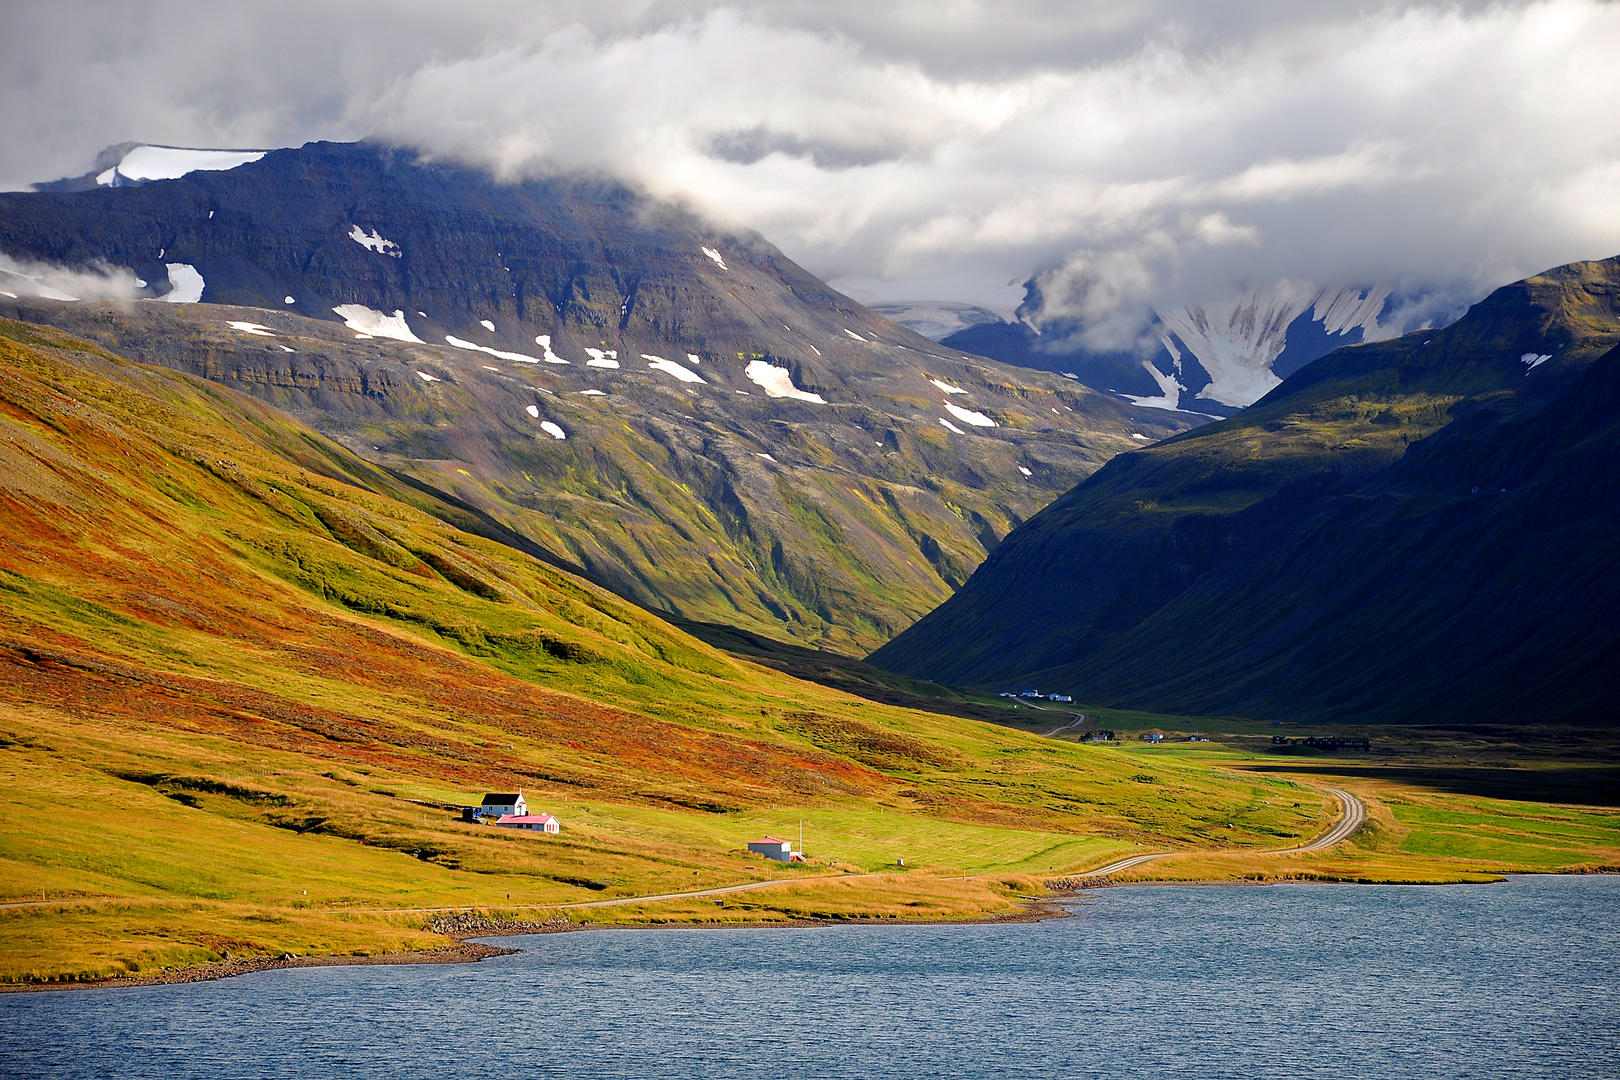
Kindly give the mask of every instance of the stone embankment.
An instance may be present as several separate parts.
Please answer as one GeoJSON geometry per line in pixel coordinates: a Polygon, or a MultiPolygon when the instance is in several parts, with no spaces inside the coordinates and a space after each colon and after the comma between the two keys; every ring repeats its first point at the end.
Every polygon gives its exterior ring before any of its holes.
{"type": "Polygon", "coordinates": [[[542,921],[512,920],[491,917],[471,912],[457,912],[438,916],[429,922],[428,927],[433,932],[460,940],[472,937],[500,935],[548,933],[582,928],[564,915],[553,915],[542,921]]]}
{"type": "Polygon", "coordinates": [[[1116,882],[1107,877],[1099,876],[1085,876],[1073,878],[1067,877],[1047,881],[1043,883],[1048,892],[1059,893],[1072,893],[1088,890],[1114,886],[1116,882]]]}

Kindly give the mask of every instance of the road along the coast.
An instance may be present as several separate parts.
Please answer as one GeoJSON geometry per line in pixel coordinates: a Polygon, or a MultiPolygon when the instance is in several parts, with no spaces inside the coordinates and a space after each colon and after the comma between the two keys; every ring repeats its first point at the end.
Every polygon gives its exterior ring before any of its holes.
{"type": "MultiPolygon", "coordinates": [[[[1290,848],[1254,853],[1268,855],[1294,854],[1326,850],[1349,838],[1366,822],[1367,808],[1360,798],[1345,790],[1331,787],[1319,789],[1340,800],[1342,811],[1339,820],[1327,830],[1306,844],[1290,848]]],[[[1083,877],[1104,877],[1173,855],[1192,852],[1165,851],[1139,855],[1126,858],[1085,873],[1083,877]]]]}

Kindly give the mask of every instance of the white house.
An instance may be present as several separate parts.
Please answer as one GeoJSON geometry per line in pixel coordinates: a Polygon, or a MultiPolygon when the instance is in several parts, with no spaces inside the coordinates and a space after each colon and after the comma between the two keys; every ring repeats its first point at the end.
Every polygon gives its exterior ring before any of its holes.
{"type": "Polygon", "coordinates": [[[528,811],[526,802],[520,792],[511,794],[505,793],[496,793],[486,794],[478,812],[480,816],[491,816],[498,817],[527,815],[528,811]]]}
{"type": "Polygon", "coordinates": [[[543,813],[532,815],[504,815],[496,823],[497,827],[502,827],[555,834],[560,832],[560,822],[552,815],[543,813]]]}
{"type": "Polygon", "coordinates": [[[761,855],[774,860],[786,862],[792,862],[791,841],[778,839],[771,836],[767,836],[758,840],[747,842],[747,848],[750,852],[761,855]]]}

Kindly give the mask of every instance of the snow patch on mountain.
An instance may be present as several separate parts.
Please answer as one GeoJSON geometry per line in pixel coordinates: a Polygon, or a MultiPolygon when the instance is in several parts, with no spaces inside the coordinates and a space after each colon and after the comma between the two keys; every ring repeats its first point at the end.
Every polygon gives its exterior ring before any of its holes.
{"type": "Polygon", "coordinates": [[[947,394],[964,394],[969,393],[965,389],[949,384],[937,379],[929,379],[932,384],[947,394]]]}
{"type": "Polygon", "coordinates": [[[827,404],[821,395],[799,389],[793,384],[791,373],[788,369],[776,366],[767,361],[757,360],[749,363],[745,369],[745,375],[749,380],[762,387],[768,396],[774,398],[787,398],[819,404],[827,404]]]}
{"type": "Polygon", "coordinates": [[[397,258],[403,257],[403,250],[399,245],[381,236],[380,232],[373,230],[368,233],[358,225],[352,225],[348,236],[361,246],[378,253],[397,258]]]}
{"type": "Polygon", "coordinates": [[[450,335],[445,335],[445,341],[453,347],[460,349],[479,352],[517,363],[537,364],[541,362],[539,358],[517,353],[499,350],[472,342],[450,335]]]}
{"type": "Polygon", "coordinates": [[[384,337],[409,343],[426,344],[408,328],[402,310],[396,309],[391,316],[360,304],[349,304],[332,308],[333,312],[344,319],[346,326],[358,333],[373,337],[384,337]]]}
{"type": "Polygon", "coordinates": [[[943,406],[948,412],[959,420],[976,427],[994,427],[998,426],[996,422],[984,414],[976,411],[966,409],[946,401],[943,406]]]}
{"type": "Polygon", "coordinates": [[[1530,371],[1544,363],[1552,358],[1552,354],[1539,354],[1531,352],[1527,352],[1520,357],[1520,361],[1526,365],[1526,369],[1525,374],[1528,375],[1530,371]]]}
{"type": "Polygon", "coordinates": [[[663,371],[672,375],[684,382],[704,384],[706,380],[678,363],[650,354],[641,354],[642,359],[649,361],[649,369],[663,371]]]}
{"type": "Polygon", "coordinates": [[[966,434],[963,430],[952,423],[943,417],[938,418],[940,424],[956,434],[966,434]]]}
{"type": "Polygon", "coordinates": [[[567,438],[565,431],[556,423],[550,420],[541,422],[540,426],[542,430],[557,440],[563,440],[567,438]]]}
{"type": "Polygon", "coordinates": [[[566,365],[571,363],[556,354],[552,349],[550,335],[538,335],[535,339],[536,343],[543,347],[543,359],[548,363],[566,365]]]}
{"type": "MultiPolygon", "coordinates": [[[[1157,396],[1122,395],[1139,407],[1161,409],[1171,411],[1180,411],[1180,395],[1185,389],[1174,376],[1165,374],[1149,361],[1142,361],[1142,366],[1160,387],[1161,394],[1157,396]]],[[[1178,354],[1176,360],[1178,368],[1180,359],[1178,354]]]]}
{"type": "Polygon", "coordinates": [[[180,263],[166,264],[171,291],[160,299],[169,303],[195,303],[200,302],[205,286],[204,278],[192,265],[180,263]]]}
{"type": "Polygon", "coordinates": [[[592,348],[587,348],[584,350],[590,357],[585,366],[599,368],[616,369],[620,367],[616,350],[604,350],[592,348]]]}
{"type": "Polygon", "coordinates": [[[702,253],[717,264],[721,270],[729,270],[720,253],[716,250],[705,246],[701,248],[702,253]]]}
{"type": "Polygon", "coordinates": [[[275,336],[267,326],[247,321],[230,321],[226,324],[236,330],[253,335],[262,336],[275,336]]]}

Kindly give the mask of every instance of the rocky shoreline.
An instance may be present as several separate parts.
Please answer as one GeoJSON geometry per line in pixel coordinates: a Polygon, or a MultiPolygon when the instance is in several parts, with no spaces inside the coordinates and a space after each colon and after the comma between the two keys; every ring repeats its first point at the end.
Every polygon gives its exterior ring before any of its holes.
{"type": "Polygon", "coordinates": [[[298,956],[290,955],[232,960],[165,970],[151,976],[132,976],[80,981],[0,984],[0,992],[21,992],[181,984],[228,978],[260,971],[288,968],[369,965],[469,963],[518,951],[471,942],[459,942],[453,946],[425,951],[361,956],[298,956]]]}

